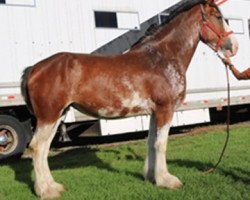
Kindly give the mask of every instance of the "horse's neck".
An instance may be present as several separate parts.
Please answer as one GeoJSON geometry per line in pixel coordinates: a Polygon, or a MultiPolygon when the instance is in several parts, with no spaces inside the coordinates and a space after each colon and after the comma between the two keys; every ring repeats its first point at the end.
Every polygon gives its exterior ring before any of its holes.
{"type": "Polygon", "coordinates": [[[159,49],[166,59],[170,61],[173,60],[177,61],[178,65],[182,68],[184,73],[185,73],[197,47],[200,40],[199,34],[200,28],[200,24],[201,16],[200,11],[198,6],[195,7],[186,12],[181,14],[160,29],[140,46],[139,45],[138,49],[142,48],[143,50],[143,46],[153,46],[159,49]]]}
{"type": "Polygon", "coordinates": [[[198,44],[200,40],[200,34],[199,36],[200,28],[200,22],[201,16],[200,11],[198,6],[197,6],[178,16],[175,23],[178,26],[174,28],[166,26],[166,30],[169,31],[169,34],[162,38],[162,45],[166,45],[166,53],[168,54],[172,52],[176,52],[177,54],[172,56],[176,56],[176,59],[178,59],[178,63],[187,70],[187,68],[190,63],[198,44]]]}

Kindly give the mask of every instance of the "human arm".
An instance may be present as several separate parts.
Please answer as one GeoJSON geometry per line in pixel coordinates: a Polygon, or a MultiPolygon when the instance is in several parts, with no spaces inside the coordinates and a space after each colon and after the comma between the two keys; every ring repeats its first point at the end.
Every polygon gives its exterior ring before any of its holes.
{"type": "Polygon", "coordinates": [[[229,66],[230,69],[235,77],[239,80],[246,80],[250,79],[250,68],[249,68],[242,72],[239,72],[231,62],[230,59],[224,58],[223,61],[225,65],[229,66]]]}

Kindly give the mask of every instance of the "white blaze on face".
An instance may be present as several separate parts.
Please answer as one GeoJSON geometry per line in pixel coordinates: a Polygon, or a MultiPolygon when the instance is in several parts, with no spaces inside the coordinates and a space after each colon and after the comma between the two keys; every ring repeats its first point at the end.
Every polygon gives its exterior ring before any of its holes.
{"type": "MultiPolygon", "coordinates": [[[[231,57],[235,55],[237,53],[238,49],[238,42],[234,34],[233,33],[227,37],[229,38],[229,39],[232,45],[232,51],[228,50],[223,50],[223,53],[225,57],[231,57]]],[[[226,20],[223,20],[223,24],[224,26],[225,32],[229,32],[232,31],[228,25],[225,21],[226,20]]]]}

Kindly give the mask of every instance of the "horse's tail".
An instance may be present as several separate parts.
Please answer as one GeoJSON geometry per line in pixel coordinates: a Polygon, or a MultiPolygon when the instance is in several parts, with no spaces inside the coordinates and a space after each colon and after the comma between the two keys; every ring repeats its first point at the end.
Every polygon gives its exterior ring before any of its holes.
{"type": "Polygon", "coordinates": [[[23,74],[21,78],[21,93],[25,102],[27,106],[29,111],[33,114],[34,113],[33,110],[32,105],[30,99],[28,86],[28,82],[29,76],[33,68],[32,66],[31,66],[24,69],[23,74]]]}

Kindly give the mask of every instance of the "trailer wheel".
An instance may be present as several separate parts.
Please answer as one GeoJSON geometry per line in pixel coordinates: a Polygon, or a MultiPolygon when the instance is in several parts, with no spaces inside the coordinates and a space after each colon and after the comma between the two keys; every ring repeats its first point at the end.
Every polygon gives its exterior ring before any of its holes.
{"type": "Polygon", "coordinates": [[[13,156],[21,155],[25,149],[27,144],[27,138],[25,135],[25,129],[21,122],[17,119],[11,116],[5,115],[0,115],[0,160],[8,157],[13,156]]]}

